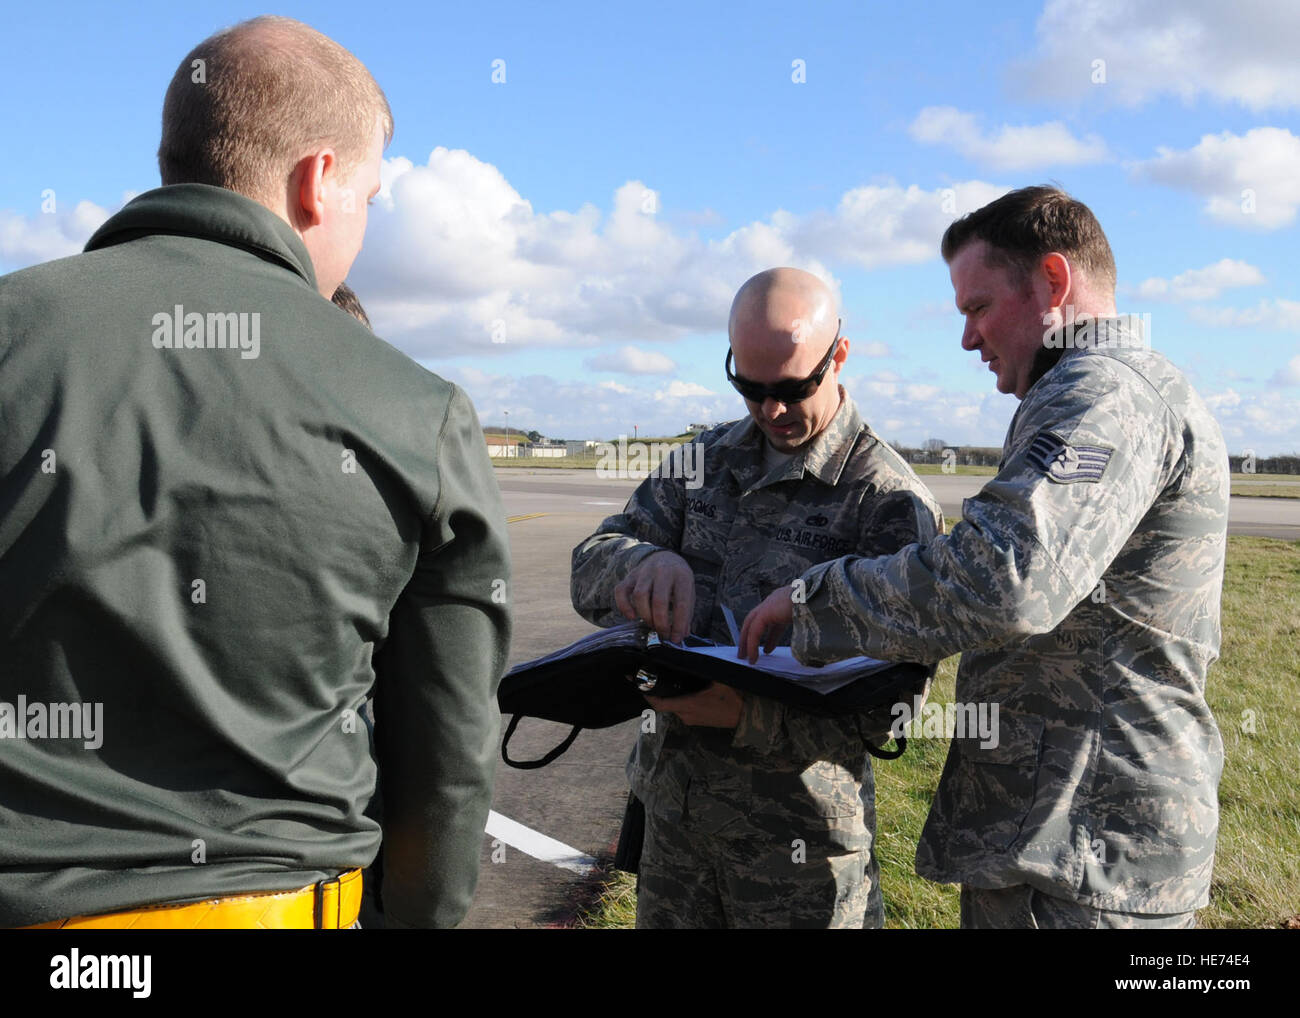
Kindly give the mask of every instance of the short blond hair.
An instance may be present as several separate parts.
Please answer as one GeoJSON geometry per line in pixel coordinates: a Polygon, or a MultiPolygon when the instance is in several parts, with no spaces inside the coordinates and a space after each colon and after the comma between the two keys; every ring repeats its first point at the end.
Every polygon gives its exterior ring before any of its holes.
{"type": "Polygon", "coordinates": [[[282,201],[288,178],[298,160],[321,144],[334,147],[339,159],[339,172],[346,176],[367,157],[377,119],[382,119],[385,144],[392,139],[393,119],[386,97],[365,66],[343,46],[299,21],[277,16],[262,16],[217,32],[192,50],[177,69],[165,96],[158,160],[163,184],[202,183],[223,187],[265,203],[282,201]]]}

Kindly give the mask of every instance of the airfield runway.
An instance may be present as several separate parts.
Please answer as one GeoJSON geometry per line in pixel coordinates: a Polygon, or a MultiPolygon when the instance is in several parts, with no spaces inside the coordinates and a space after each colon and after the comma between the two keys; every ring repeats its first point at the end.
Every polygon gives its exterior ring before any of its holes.
{"type": "MultiPolygon", "coordinates": [[[[479,886],[464,928],[567,926],[601,872],[595,864],[607,865],[613,851],[627,794],[623,766],[635,736],[636,720],[610,729],[583,732],[567,753],[542,770],[518,770],[499,763],[493,807],[483,845],[479,886]]],[[[514,573],[512,597],[515,622],[511,665],[543,655],[593,630],[572,610],[568,593],[571,550],[609,515],[620,511],[638,481],[597,478],[593,470],[510,467],[496,470],[508,516],[514,573]]],[[[1232,498],[1228,533],[1300,540],[1300,499],[1232,498]]],[[[523,721],[510,746],[512,758],[536,758],[563,739],[569,729],[552,723],[531,720],[523,721]]],[[[960,516],[962,499],[978,491],[986,477],[934,475],[924,477],[948,517],[960,516]]]]}

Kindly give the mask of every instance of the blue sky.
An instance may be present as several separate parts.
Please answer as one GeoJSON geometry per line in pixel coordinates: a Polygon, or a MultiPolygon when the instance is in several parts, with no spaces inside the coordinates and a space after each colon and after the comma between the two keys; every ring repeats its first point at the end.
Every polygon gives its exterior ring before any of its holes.
{"type": "MultiPolygon", "coordinates": [[[[786,263],[821,273],[837,287],[852,348],[843,379],[869,422],[889,440],[999,445],[1016,403],[959,343],[961,324],[937,245],[945,223],[1013,187],[1053,180],[1090,205],[1106,230],[1118,261],[1120,310],[1151,315],[1153,344],[1187,372],[1218,417],[1233,452],[1300,452],[1300,294],[1295,279],[1300,177],[1300,4],[1073,0],[1002,3],[994,16],[969,3],[664,4],[623,10],[606,4],[353,5],[324,2],[276,7],[332,36],[361,57],[387,93],[397,121],[381,198],[350,280],[385,339],[468,390],[485,423],[520,425],[562,438],[675,433],[690,422],[729,419],[745,411],[722,375],[726,315],[732,293],[755,270],[786,263]]],[[[210,32],[266,10],[243,4],[138,4],[122,12],[90,4],[47,3],[8,10],[0,67],[0,132],[11,153],[0,186],[0,272],[72,253],[127,197],[158,185],[155,156],[163,91],[181,57],[210,32]]]]}

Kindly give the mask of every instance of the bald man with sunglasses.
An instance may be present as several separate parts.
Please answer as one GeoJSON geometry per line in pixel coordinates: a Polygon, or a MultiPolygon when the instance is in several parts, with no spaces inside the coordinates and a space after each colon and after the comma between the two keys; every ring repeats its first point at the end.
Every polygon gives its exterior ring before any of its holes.
{"type": "MultiPolygon", "coordinates": [[[[867,427],[838,380],[850,346],[840,333],[834,298],[822,280],[802,270],[781,267],[760,273],[741,286],[731,310],[725,374],[745,399],[750,417],[702,433],[702,486],[688,488],[683,471],[666,470],[642,483],[621,513],[609,518],[574,551],[571,594],[576,611],[600,626],[641,618],[665,639],[680,641],[688,632],[729,644],[724,604],[740,618],[787,578],[794,563],[816,564],[846,554],[882,554],[933,538],[943,527],[935,500],[903,460],[867,427]]],[[[632,790],[645,806],[647,832],[638,875],[638,928],[881,927],[884,917],[874,853],[874,788],[869,752],[887,740],[888,714],[817,715],[716,684],[695,695],[646,699],[655,709],[653,726],[645,724],[627,767],[632,790]]]]}

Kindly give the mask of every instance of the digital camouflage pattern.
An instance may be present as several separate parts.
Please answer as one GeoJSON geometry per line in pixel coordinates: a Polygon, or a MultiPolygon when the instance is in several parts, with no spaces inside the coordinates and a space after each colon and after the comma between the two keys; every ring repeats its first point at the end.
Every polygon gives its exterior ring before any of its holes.
{"type": "Polygon", "coordinates": [[[949,535],[881,559],[842,558],[806,571],[807,601],[794,606],[794,651],[801,660],[824,662],[860,654],[932,661],[963,650],[955,693],[959,703],[1000,703],[1000,741],[986,750],[974,739],[954,739],[917,853],[917,872],[932,879],[994,889],[1020,884],[1103,910],[1177,914],[1207,904],[1218,823],[1217,787],[1223,764],[1222,739],[1205,699],[1206,672],[1218,655],[1229,489],[1228,457],[1218,425],[1181,372],[1113,321],[1111,345],[1070,351],[1028,391],[1011,424],[998,475],[963,506],[963,519],[949,535]]]}
{"type": "Polygon", "coordinates": [[[963,886],[960,895],[960,920],[962,929],[1174,929],[1195,928],[1195,910],[1173,914],[1137,913],[1103,910],[1047,894],[1024,884],[1006,888],[988,889],[963,886]]]}
{"type": "MultiPolygon", "coordinates": [[[[942,526],[936,503],[905,462],[872,433],[841,389],[843,402],[829,426],[804,449],[768,472],[763,463],[764,436],[749,418],[703,432],[703,486],[690,490],[672,458],[636,490],[622,513],[610,517],[574,551],[571,590],[575,610],[599,626],[625,621],[615,608],[614,587],[646,556],[664,548],[680,553],[695,572],[696,594],[692,632],[727,644],[731,638],[720,608],[725,602],[739,621],[765,597],[808,566],[848,552],[876,557],[934,537],[942,526]]],[[[851,866],[837,860],[833,880],[797,902],[782,895],[784,923],[827,922],[834,899],[855,896],[864,867],[875,865],[869,851],[874,833],[874,789],[866,744],[885,742],[891,719],[886,711],[830,718],[805,712],[764,697],[746,696],[740,722],[735,731],[685,726],[674,715],[658,715],[654,732],[642,733],[627,767],[633,790],[646,806],[648,829],[671,824],[729,846],[728,870],[774,888],[794,874],[775,874],[763,859],[776,859],[782,868],[827,866],[827,857],[853,855],[859,860],[851,866]],[[798,838],[806,846],[806,862],[793,862],[798,838]]],[[[867,925],[880,925],[879,893],[867,925]]],[[[641,881],[647,907],[657,885],[641,881]]]]}
{"type": "MultiPolygon", "coordinates": [[[[879,928],[883,923],[883,906],[877,874],[867,868],[874,859],[869,851],[845,847],[858,839],[853,828],[865,827],[861,815],[813,826],[797,811],[781,810],[779,800],[771,811],[756,817],[757,827],[711,834],[697,832],[690,824],[648,823],[638,871],[637,927],[657,929],[764,928],[879,928]]],[[[865,802],[873,802],[873,788],[868,781],[865,802]]],[[[874,837],[874,824],[866,830],[874,837]]]]}

